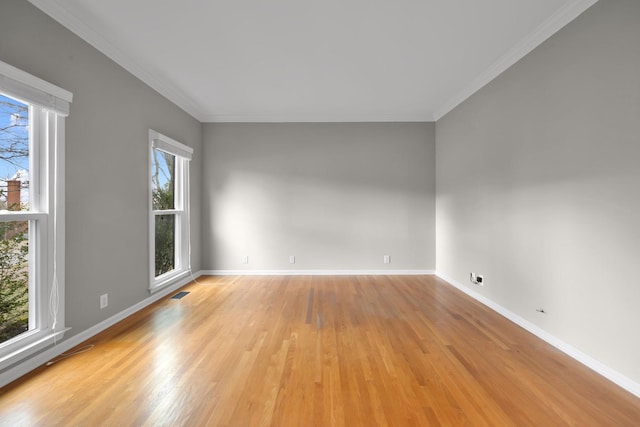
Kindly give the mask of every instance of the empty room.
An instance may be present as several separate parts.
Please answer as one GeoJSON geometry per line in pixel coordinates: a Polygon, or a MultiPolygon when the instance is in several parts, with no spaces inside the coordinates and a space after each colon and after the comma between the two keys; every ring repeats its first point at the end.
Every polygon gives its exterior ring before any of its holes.
{"type": "Polygon", "coordinates": [[[638,426],[640,419],[640,6],[638,0],[406,0],[402,1],[0,0],[0,426],[638,426]]]}

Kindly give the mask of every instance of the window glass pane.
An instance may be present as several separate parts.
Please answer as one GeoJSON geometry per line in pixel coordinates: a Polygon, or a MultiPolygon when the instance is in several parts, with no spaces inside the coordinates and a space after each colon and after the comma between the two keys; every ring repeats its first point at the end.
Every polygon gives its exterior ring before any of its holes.
{"type": "Polygon", "coordinates": [[[175,190],[175,171],[176,157],[172,155],[156,149],[152,149],[152,200],[153,210],[166,210],[175,208],[175,190]]]}
{"type": "Polygon", "coordinates": [[[29,109],[28,105],[6,96],[0,94],[0,210],[29,210],[29,109]]]}
{"type": "Polygon", "coordinates": [[[167,215],[155,215],[155,277],[175,269],[175,214],[169,214],[167,215]]]}
{"type": "Polygon", "coordinates": [[[0,223],[0,343],[13,338],[29,329],[29,305],[28,301],[29,293],[28,261],[29,245],[28,221],[9,221],[0,223]]]}

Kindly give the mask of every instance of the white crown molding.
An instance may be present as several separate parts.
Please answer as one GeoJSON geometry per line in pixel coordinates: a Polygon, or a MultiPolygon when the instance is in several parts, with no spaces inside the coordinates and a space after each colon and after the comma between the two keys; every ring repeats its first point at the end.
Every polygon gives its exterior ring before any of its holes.
{"type": "Polygon", "coordinates": [[[410,115],[378,114],[327,114],[317,115],[311,114],[307,115],[303,114],[276,114],[272,115],[264,114],[209,114],[203,116],[203,123],[300,123],[323,122],[338,122],[342,123],[351,122],[435,122],[433,114],[410,115]]]}
{"type": "Polygon", "coordinates": [[[635,382],[611,368],[563,341],[529,321],[508,310],[500,305],[445,275],[438,271],[436,271],[435,275],[484,305],[556,348],[614,383],[638,397],[640,397],[640,384],[635,382]]]}
{"type": "Polygon", "coordinates": [[[105,37],[86,24],[82,20],[67,9],[60,0],[28,0],[35,6],[54,19],[139,79],[202,123],[218,123],[235,122],[250,123],[329,122],[434,122],[432,113],[415,115],[409,114],[333,114],[311,115],[289,114],[208,114],[190,97],[170,83],[159,78],[146,70],[131,57],[115,46],[105,37]]]}
{"type": "Polygon", "coordinates": [[[198,272],[163,289],[134,305],[87,329],[67,339],[11,368],[5,371],[0,374],[0,388],[12,382],[60,355],[128,317],[140,310],[163,298],[181,288],[201,276],[202,272],[198,272]]]}
{"type": "Polygon", "coordinates": [[[546,20],[531,33],[524,38],[497,61],[475,79],[461,91],[436,110],[433,115],[436,121],[441,118],[513,65],[558,31],[572,21],[597,2],[599,0],[574,0],[563,7],[546,20]]]}
{"type": "Polygon", "coordinates": [[[34,5],[80,37],[135,76],[199,121],[205,123],[246,122],[260,123],[315,122],[432,122],[438,120],[503,72],[598,1],[599,0],[574,0],[564,6],[515,46],[456,95],[451,98],[433,113],[417,114],[330,114],[311,115],[291,114],[213,114],[205,112],[193,99],[170,83],[157,77],[140,66],[134,59],[116,47],[104,37],[63,6],[62,0],[28,0],[34,5]]]}
{"type": "Polygon", "coordinates": [[[191,98],[169,83],[155,76],[143,68],[132,58],[116,47],[103,36],[86,24],[79,18],[68,10],[59,0],[30,0],[28,1],[52,18],[74,33],[136,77],[202,123],[202,110],[191,98]]]}
{"type": "Polygon", "coordinates": [[[303,270],[298,270],[201,270],[200,274],[204,276],[294,276],[298,275],[303,276],[315,275],[322,276],[327,276],[331,275],[336,276],[385,275],[433,275],[435,270],[424,270],[420,269],[414,270],[303,270]]]}

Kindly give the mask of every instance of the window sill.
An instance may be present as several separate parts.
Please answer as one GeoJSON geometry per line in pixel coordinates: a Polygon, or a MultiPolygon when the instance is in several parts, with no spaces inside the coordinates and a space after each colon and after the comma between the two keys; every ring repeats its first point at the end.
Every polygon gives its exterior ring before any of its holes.
{"type": "Polygon", "coordinates": [[[32,334],[31,335],[13,343],[6,349],[7,353],[3,353],[0,357],[0,371],[44,349],[54,343],[63,339],[65,332],[72,328],[66,328],[56,332],[50,330],[46,331],[39,331],[32,334]],[[12,350],[14,346],[16,350],[12,350]]]}
{"type": "Polygon", "coordinates": [[[190,274],[190,270],[180,270],[182,271],[173,272],[170,274],[160,276],[155,280],[153,282],[149,289],[150,293],[153,294],[185,278],[190,274]]]}

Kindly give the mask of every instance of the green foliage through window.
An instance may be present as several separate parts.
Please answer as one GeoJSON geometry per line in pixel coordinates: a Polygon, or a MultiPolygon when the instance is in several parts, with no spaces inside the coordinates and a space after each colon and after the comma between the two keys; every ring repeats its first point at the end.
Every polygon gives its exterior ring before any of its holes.
{"type": "MultiPolygon", "coordinates": [[[[152,204],[153,210],[171,210],[175,209],[175,169],[176,159],[174,155],[153,148],[152,155],[152,204]]],[[[175,214],[171,214],[155,215],[155,277],[175,269],[175,239],[176,235],[175,228],[175,214]]]]}
{"type": "Polygon", "coordinates": [[[15,337],[20,334],[27,331],[29,326],[28,315],[28,221],[14,221],[12,222],[0,222],[0,343],[15,337]]]}
{"type": "Polygon", "coordinates": [[[167,215],[155,215],[155,273],[156,277],[174,269],[175,267],[175,214],[167,215]]]}

